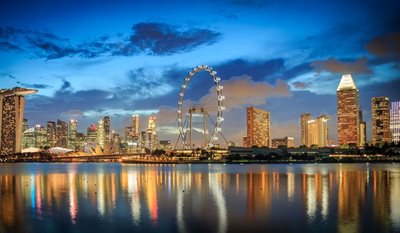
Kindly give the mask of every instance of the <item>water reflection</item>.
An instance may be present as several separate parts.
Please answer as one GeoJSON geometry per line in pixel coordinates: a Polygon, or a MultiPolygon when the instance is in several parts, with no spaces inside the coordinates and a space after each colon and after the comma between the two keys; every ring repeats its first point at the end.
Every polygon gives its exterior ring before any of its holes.
{"type": "Polygon", "coordinates": [[[52,232],[56,231],[71,232],[77,231],[120,232],[142,231],[151,232],[255,232],[275,231],[290,232],[301,230],[315,232],[393,232],[400,231],[400,168],[396,165],[253,165],[246,166],[222,165],[94,165],[64,164],[54,170],[51,164],[37,164],[34,170],[28,165],[7,165],[0,173],[0,232],[52,232]]]}

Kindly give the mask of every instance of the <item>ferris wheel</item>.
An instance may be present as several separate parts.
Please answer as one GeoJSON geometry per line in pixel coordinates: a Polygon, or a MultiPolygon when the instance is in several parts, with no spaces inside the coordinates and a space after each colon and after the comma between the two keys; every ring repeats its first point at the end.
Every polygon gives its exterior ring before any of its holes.
{"type": "Polygon", "coordinates": [[[223,86],[220,84],[221,78],[217,76],[217,72],[213,71],[211,67],[204,65],[200,65],[191,70],[185,78],[180,91],[179,95],[177,115],[178,129],[183,143],[184,149],[193,149],[192,138],[192,118],[193,114],[199,114],[203,116],[203,148],[205,149],[213,147],[216,140],[218,140],[217,133],[221,133],[221,124],[224,120],[223,116],[223,112],[225,108],[223,104],[225,97],[222,92],[223,86]],[[196,107],[189,108],[185,115],[189,116],[189,122],[187,122],[188,117],[183,121],[182,117],[184,113],[184,107],[183,109],[184,99],[185,93],[191,80],[195,75],[196,73],[202,71],[207,71],[209,75],[213,80],[216,91],[217,96],[215,106],[216,104],[216,120],[212,120],[206,108],[194,108],[196,107]],[[207,127],[207,115],[210,119],[213,128],[211,133],[208,132],[207,127]],[[187,123],[189,125],[187,128],[187,123]]]}

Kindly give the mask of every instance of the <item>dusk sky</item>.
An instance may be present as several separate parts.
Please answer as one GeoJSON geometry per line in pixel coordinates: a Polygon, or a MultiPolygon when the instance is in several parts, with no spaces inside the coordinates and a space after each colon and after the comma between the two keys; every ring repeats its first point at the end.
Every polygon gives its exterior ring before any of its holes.
{"type": "MultiPolygon", "coordinates": [[[[156,113],[159,139],[171,139],[174,143],[178,135],[176,127],[176,113],[179,90],[187,73],[197,65],[208,65],[217,71],[222,80],[226,102],[225,120],[221,127],[227,139],[240,143],[246,131],[246,107],[252,105],[271,112],[271,138],[294,136],[300,142],[300,113],[309,112],[315,117],[321,114],[330,114],[329,138],[337,142],[336,90],[342,74],[351,73],[360,92],[360,97],[364,118],[367,122],[367,140],[371,141],[371,97],[384,95],[395,101],[400,101],[400,1],[280,1],[276,0],[176,1],[83,1],[36,1],[2,0],[0,6],[0,88],[25,87],[39,89],[38,94],[27,97],[25,117],[29,120],[29,127],[49,121],[78,119],[78,131],[86,133],[86,128],[106,115],[111,116],[112,128],[121,133],[124,127],[131,123],[131,114],[138,113],[141,118],[141,130],[146,128],[149,114],[156,113]]],[[[202,72],[191,82],[186,96],[187,106],[201,106],[214,92],[212,79],[202,72]]]]}

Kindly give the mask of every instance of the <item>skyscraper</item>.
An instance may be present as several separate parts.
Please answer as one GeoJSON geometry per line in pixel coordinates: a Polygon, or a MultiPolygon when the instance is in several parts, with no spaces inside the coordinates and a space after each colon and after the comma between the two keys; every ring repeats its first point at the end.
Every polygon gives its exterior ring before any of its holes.
{"type": "Polygon", "coordinates": [[[71,119],[69,123],[68,132],[68,148],[74,150],[76,150],[77,138],[77,120],[75,120],[71,119]]]}
{"type": "Polygon", "coordinates": [[[51,147],[55,147],[56,145],[57,140],[56,135],[56,123],[53,121],[48,121],[47,124],[47,137],[48,145],[51,147]]]}
{"type": "Polygon", "coordinates": [[[327,123],[330,118],[329,116],[325,115],[321,115],[315,119],[309,120],[307,124],[307,131],[308,133],[306,145],[309,147],[312,145],[316,145],[319,147],[326,147],[328,143],[328,127],[327,123]]]}
{"type": "Polygon", "coordinates": [[[255,108],[256,107],[247,107],[247,146],[249,147],[253,146],[257,146],[261,147],[263,146],[270,147],[270,113],[267,111],[255,108]]]}
{"type": "Polygon", "coordinates": [[[359,129],[360,125],[359,120],[359,109],[360,111],[359,102],[359,92],[357,88],[351,75],[347,74],[342,76],[341,80],[337,89],[337,105],[338,127],[338,141],[339,145],[350,145],[357,146],[359,143],[359,129]]]}
{"type": "Polygon", "coordinates": [[[68,124],[65,122],[58,119],[57,121],[56,130],[56,145],[59,147],[65,148],[69,145],[67,145],[68,139],[68,124]]]}
{"type": "Polygon", "coordinates": [[[148,123],[148,129],[149,129],[155,132],[156,130],[156,119],[155,114],[154,116],[153,114],[149,116],[148,123]]]}
{"type": "Polygon", "coordinates": [[[301,145],[307,145],[308,139],[308,121],[312,119],[310,113],[303,113],[300,118],[301,130],[301,145]]]}
{"type": "Polygon", "coordinates": [[[17,87],[12,89],[4,89],[0,90],[0,155],[5,155],[17,153],[21,152],[22,148],[22,128],[24,116],[25,99],[25,95],[33,94],[37,92],[36,90],[17,87]]]}
{"type": "Polygon", "coordinates": [[[97,141],[97,129],[95,124],[91,124],[91,126],[87,128],[87,142],[90,143],[96,143],[97,141]]]}
{"type": "Polygon", "coordinates": [[[105,135],[104,120],[105,119],[101,119],[98,121],[97,130],[97,142],[101,148],[104,148],[106,139],[105,135]]]}
{"type": "Polygon", "coordinates": [[[372,140],[374,145],[377,144],[382,144],[386,142],[390,143],[391,141],[390,120],[389,97],[385,97],[381,96],[383,97],[373,97],[371,100],[372,122],[372,140]]]}
{"type": "Polygon", "coordinates": [[[134,114],[133,116],[132,114],[132,122],[133,136],[135,137],[139,137],[140,133],[139,130],[139,116],[138,114],[134,114]]]}
{"type": "Polygon", "coordinates": [[[396,101],[391,103],[390,118],[390,127],[392,135],[392,138],[393,142],[398,143],[400,142],[400,101],[396,101]]]}
{"type": "Polygon", "coordinates": [[[106,142],[110,142],[112,141],[111,126],[111,121],[109,116],[105,116],[103,120],[104,120],[104,124],[105,140],[106,142]]]}
{"type": "Polygon", "coordinates": [[[153,114],[149,116],[148,123],[148,127],[146,131],[146,147],[150,149],[150,150],[154,150],[158,148],[158,138],[156,130],[156,118],[153,114]]]}
{"type": "Polygon", "coordinates": [[[128,126],[126,128],[125,126],[124,135],[124,140],[126,143],[134,141],[133,140],[133,131],[132,127],[128,126]]]}

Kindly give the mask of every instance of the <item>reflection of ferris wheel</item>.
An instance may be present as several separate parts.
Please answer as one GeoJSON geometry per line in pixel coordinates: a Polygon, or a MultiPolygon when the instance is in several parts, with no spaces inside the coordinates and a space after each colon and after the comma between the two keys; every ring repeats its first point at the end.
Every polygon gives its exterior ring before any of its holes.
{"type": "Polygon", "coordinates": [[[217,72],[212,70],[212,68],[204,65],[198,66],[188,73],[184,80],[184,82],[181,87],[181,90],[179,94],[178,108],[177,112],[178,118],[177,117],[179,133],[185,149],[193,149],[192,138],[192,118],[193,114],[199,114],[203,116],[203,139],[204,143],[203,148],[208,148],[212,147],[214,142],[218,139],[216,135],[219,131],[221,134],[221,124],[224,119],[223,116],[223,111],[226,109],[223,105],[223,101],[226,97],[222,95],[223,86],[219,84],[221,80],[217,75],[217,72]],[[202,108],[190,108],[188,111],[189,118],[189,122],[187,122],[188,118],[186,118],[183,122],[182,117],[184,111],[183,106],[185,93],[190,81],[194,75],[198,72],[204,70],[208,72],[211,78],[213,78],[216,89],[217,98],[216,102],[217,106],[216,121],[212,120],[206,109],[202,108]],[[213,129],[210,137],[207,137],[207,132],[208,134],[206,119],[208,115],[212,123],[213,129]],[[189,125],[187,128],[187,123],[189,125]],[[186,134],[189,132],[189,135],[186,134]]]}

